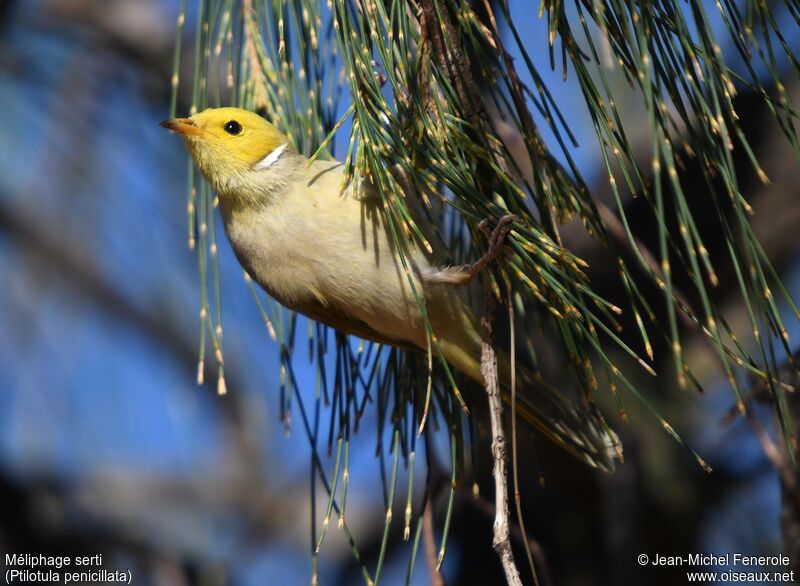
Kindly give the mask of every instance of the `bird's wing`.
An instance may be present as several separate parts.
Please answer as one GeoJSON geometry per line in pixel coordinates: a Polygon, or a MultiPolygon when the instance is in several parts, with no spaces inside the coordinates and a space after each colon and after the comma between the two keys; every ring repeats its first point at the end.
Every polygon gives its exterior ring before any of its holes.
{"type": "MultiPolygon", "coordinates": [[[[449,265],[451,261],[448,255],[446,246],[436,226],[435,216],[436,210],[432,209],[423,202],[413,177],[400,164],[395,164],[389,169],[392,175],[402,190],[404,202],[409,215],[429,246],[425,246],[415,238],[415,245],[426,257],[431,266],[439,267],[449,265]]],[[[358,188],[351,184],[343,194],[344,197],[353,197],[363,202],[372,204],[379,208],[383,207],[382,201],[375,185],[368,178],[362,178],[358,183],[358,188]]],[[[310,168],[314,169],[319,165],[319,176],[338,168],[344,164],[333,161],[314,162],[310,168]]]]}

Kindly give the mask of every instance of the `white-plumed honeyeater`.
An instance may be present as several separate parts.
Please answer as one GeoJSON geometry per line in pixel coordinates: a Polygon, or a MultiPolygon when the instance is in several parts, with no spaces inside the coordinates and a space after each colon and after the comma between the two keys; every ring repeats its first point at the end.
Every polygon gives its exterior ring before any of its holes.
{"type": "MultiPolygon", "coordinates": [[[[389,232],[381,219],[381,202],[366,180],[343,191],[344,165],[336,161],[316,161],[311,164],[289,144],[288,138],[258,114],[235,108],[215,108],[188,117],[168,120],[161,125],[180,134],[201,173],[217,192],[226,233],[241,265],[262,288],[283,305],[347,334],[399,347],[428,351],[425,322],[389,232]]],[[[417,291],[423,297],[431,325],[444,358],[460,372],[483,385],[479,362],[481,338],[476,320],[457,284],[472,277],[469,268],[446,267],[435,249],[432,254],[408,240],[404,251],[417,291]]],[[[524,369],[518,368],[518,414],[562,447],[593,466],[610,469],[619,447],[616,439],[594,415],[524,369]]],[[[501,385],[507,386],[510,368],[505,354],[499,352],[501,385]]],[[[417,197],[406,192],[406,199],[417,197]]]]}

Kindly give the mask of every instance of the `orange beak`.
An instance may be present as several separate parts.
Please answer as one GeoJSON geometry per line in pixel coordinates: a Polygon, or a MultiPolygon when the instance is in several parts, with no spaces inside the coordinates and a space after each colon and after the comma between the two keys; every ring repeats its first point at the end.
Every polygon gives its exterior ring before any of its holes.
{"type": "Polygon", "coordinates": [[[191,118],[175,118],[166,120],[160,123],[159,126],[178,133],[182,135],[198,135],[202,133],[201,129],[195,125],[191,118]]]}

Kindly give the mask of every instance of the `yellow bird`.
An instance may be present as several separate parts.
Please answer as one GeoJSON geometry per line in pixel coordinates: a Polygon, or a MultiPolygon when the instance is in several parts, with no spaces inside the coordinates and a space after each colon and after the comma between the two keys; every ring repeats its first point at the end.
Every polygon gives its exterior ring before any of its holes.
{"type": "MultiPolygon", "coordinates": [[[[252,112],[236,108],[214,108],[192,116],[164,121],[160,125],[181,135],[197,167],[217,193],[226,234],[241,265],[264,290],[283,305],[342,332],[376,342],[426,351],[428,345],[424,320],[390,234],[382,221],[380,201],[364,180],[357,191],[352,185],[342,194],[344,165],[334,160],[311,163],[291,146],[288,138],[267,120],[252,112]]],[[[429,319],[443,355],[451,366],[483,385],[480,369],[480,336],[476,321],[457,284],[469,281],[475,272],[468,267],[447,267],[437,263],[436,257],[408,241],[403,251],[411,269],[416,290],[424,299],[429,319]]],[[[519,369],[518,413],[575,456],[598,468],[611,469],[619,448],[618,440],[593,415],[523,369],[519,369]]],[[[503,385],[509,377],[508,358],[500,354],[500,378],[503,385]]],[[[496,247],[511,227],[506,221],[495,233],[496,247]]],[[[416,197],[406,192],[407,201],[416,197]]]]}

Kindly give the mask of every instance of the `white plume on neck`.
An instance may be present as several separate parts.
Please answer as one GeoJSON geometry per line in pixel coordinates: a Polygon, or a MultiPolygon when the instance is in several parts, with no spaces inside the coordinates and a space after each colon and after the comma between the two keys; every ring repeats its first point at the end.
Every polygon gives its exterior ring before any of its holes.
{"type": "Polygon", "coordinates": [[[280,157],[288,146],[288,142],[275,149],[265,157],[261,160],[256,163],[253,167],[254,170],[261,170],[266,169],[273,165],[280,157]]]}

